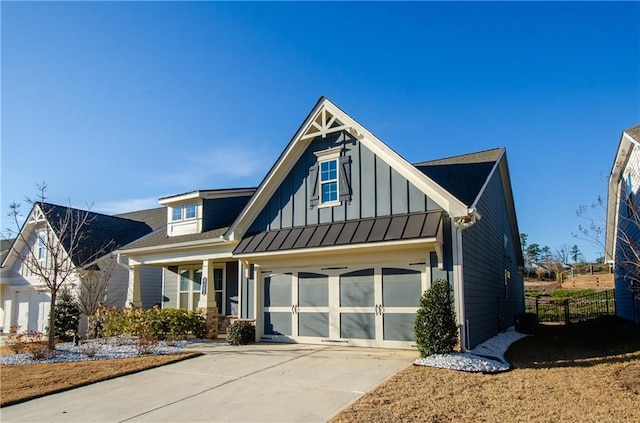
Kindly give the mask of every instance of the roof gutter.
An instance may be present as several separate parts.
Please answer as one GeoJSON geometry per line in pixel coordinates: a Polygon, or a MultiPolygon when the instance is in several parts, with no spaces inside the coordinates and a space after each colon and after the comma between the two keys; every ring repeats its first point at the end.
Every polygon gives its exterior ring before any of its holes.
{"type": "Polygon", "coordinates": [[[210,238],[194,241],[190,241],[172,244],[165,244],[154,246],[115,250],[115,253],[127,255],[134,253],[154,252],[164,250],[184,249],[200,247],[200,246],[213,244],[215,245],[229,243],[234,243],[226,239],[222,236],[215,238],[210,238]]]}

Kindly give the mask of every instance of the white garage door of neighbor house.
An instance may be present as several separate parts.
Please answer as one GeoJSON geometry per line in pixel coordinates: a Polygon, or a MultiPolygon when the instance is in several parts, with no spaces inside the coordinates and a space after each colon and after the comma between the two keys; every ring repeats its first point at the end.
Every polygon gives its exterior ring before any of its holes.
{"type": "Polygon", "coordinates": [[[410,348],[414,343],[414,320],[421,295],[427,287],[426,265],[421,263],[414,265],[398,265],[359,267],[322,268],[279,272],[273,271],[263,274],[264,286],[263,297],[264,339],[279,342],[298,342],[398,348],[410,348]]]}
{"type": "Polygon", "coordinates": [[[20,326],[20,332],[33,331],[44,332],[47,324],[50,308],[50,297],[47,293],[30,290],[16,292],[17,313],[16,318],[16,324],[20,326]]]}

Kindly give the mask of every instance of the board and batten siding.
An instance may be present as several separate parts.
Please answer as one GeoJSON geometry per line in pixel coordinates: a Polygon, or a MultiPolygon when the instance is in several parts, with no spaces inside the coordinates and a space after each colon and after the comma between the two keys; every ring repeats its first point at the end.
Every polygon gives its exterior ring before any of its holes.
{"type": "Polygon", "coordinates": [[[249,229],[248,234],[262,231],[311,225],[382,216],[395,215],[441,209],[438,205],[360,142],[345,131],[329,135],[325,138],[318,137],[313,140],[285,178],[249,229]],[[339,205],[331,207],[310,207],[310,197],[308,177],[310,168],[317,160],[314,153],[336,147],[342,147],[345,155],[351,156],[351,201],[344,201],[339,205]]]}
{"type": "Polygon", "coordinates": [[[514,324],[514,314],[524,312],[524,288],[522,278],[518,271],[516,256],[501,177],[501,171],[500,167],[494,172],[476,208],[482,217],[477,223],[462,232],[465,317],[469,325],[470,338],[468,342],[471,348],[514,324]],[[509,272],[510,276],[505,291],[505,270],[509,272]]]}

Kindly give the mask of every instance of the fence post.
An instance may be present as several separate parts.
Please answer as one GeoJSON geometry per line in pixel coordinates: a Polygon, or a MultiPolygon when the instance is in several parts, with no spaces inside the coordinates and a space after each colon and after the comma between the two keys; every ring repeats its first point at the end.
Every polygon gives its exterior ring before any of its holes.
{"type": "Polygon", "coordinates": [[[569,300],[567,299],[566,298],[563,302],[564,306],[565,322],[565,324],[568,324],[572,322],[570,322],[569,305],[569,300]]]}
{"type": "Polygon", "coordinates": [[[539,315],[539,297],[535,297],[535,303],[536,317],[538,320],[538,321],[540,320],[539,315]]]}
{"type": "Polygon", "coordinates": [[[605,291],[606,305],[606,314],[609,315],[609,305],[608,290],[605,291]]]}

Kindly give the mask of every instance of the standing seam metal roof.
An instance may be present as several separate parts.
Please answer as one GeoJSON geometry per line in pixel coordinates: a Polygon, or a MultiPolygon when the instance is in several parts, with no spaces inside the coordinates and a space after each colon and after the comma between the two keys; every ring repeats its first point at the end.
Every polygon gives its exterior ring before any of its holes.
{"type": "Polygon", "coordinates": [[[442,210],[428,212],[408,214],[313,225],[259,232],[245,237],[235,249],[233,254],[244,254],[307,248],[312,247],[327,247],[339,245],[348,245],[377,242],[429,238],[436,237],[441,220],[442,210]]]}

